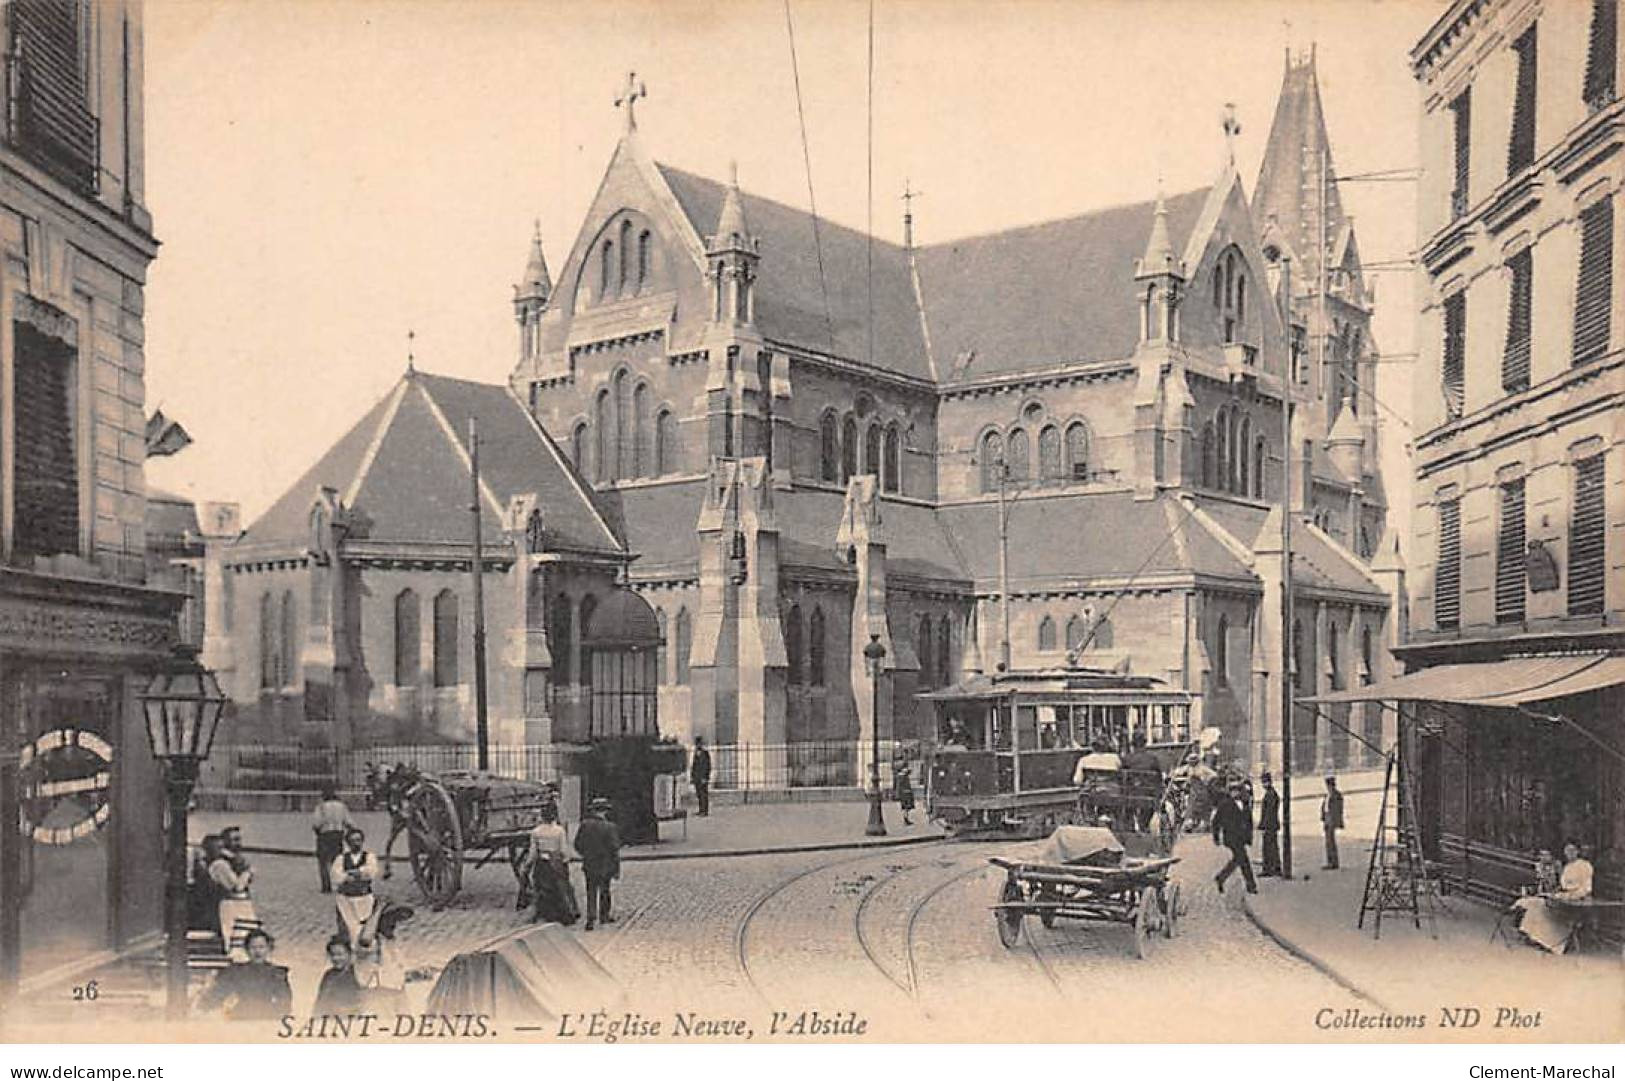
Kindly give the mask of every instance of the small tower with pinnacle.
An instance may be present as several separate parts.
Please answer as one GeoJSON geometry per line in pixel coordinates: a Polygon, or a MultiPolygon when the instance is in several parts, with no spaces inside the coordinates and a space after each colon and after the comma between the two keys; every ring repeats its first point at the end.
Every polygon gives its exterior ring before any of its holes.
{"type": "Polygon", "coordinates": [[[725,195],[715,232],[707,241],[708,276],[712,284],[712,317],[714,322],[747,325],[754,323],[754,285],[760,256],[759,241],[750,234],[738,185],[736,165],[730,165],[730,184],[725,195]]]}
{"type": "Polygon", "coordinates": [[[531,361],[538,355],[540,343],[539,325],[551,295],[552,285],[544,257],[539,221],[535,225],[527,262],[522,280],[514,286],[514,310],[520,336],[520,360],[531,361]]]}
{"type": "Polygon", "coordinates": [[[1141,313],[1141,341],[1179,342],[1179,307],[1187,279],[1182,261],[1175,255],[1169,236],[1164,195],[1159,191],[1151,230],[1145,251],[1135,270],[1141,313]]]}

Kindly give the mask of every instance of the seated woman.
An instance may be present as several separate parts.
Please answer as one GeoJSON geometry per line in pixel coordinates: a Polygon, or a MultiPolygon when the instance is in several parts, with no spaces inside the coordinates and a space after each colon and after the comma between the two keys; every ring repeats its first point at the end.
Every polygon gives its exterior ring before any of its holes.
{"type": "Polygon", "coordinates": [[[1555,953],[1565,952],[1571,943],[1574,929],[1582,917],[1575,909],[1565,906],[1560,902],[1585,900],[1592,895],[1594,872],[1592,864],[1581,856],[1578,845],[1571,840],[1564,847],[1564,864],[1556,891],[1524,897],[1514,902],[1513,907],[1521,911],[1519,930],[1533,943],[1555,953]]]}
{"type": "Polygon", "coordinates": [[[217,972],[213,982],[200,998],[197,1008],[202,1014],[222,1009],[226,1018],[232,1021],[275,1020],[289,1013],[291,994],[287,968],[271,963],[274,941],[268,932],[256,927],[245,935],[248,959],[245,963],[229,965],[217,972]]]}

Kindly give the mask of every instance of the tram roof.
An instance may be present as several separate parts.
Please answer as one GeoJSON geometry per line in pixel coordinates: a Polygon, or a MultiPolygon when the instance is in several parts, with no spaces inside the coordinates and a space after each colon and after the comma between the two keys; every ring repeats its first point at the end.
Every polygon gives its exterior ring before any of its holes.
{"type": "Polygon", "coordinates": [[[1100,669],[1078,668],[1058,668],[1019,671],[994,675],[977,675],[943,688],[918,694],[918,698],[931,701],[962,701],[995,700],[1013,695],[1028,696],[1088,695],[1108,700],[1146,700],[1189,702],[1189,692],[1168,686],[1163,680],[1147,675],[1136,675],[1100,669]]]}

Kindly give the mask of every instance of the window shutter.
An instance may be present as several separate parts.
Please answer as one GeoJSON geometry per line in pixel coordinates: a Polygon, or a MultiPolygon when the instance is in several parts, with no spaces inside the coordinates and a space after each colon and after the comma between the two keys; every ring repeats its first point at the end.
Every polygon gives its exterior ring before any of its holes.
{"type": "Polygon", "coordinates": [[[1602,108],[1614,98],[1617,90],[1616,77],[1616,53],[1618,10],[1617,0],[1594,0],[1584,84],[1583,98],[1589,109],[1595,111],[1602,108]]]}
{"type": "Polygon", "coordinates": [[[1533,25],[1512,46],[1518,58],[1516,91],[1508,155],[1508,176],[1513,175],[1533,163],[1536,143],[1537,26],[1533,25]]]}
{"type": "Polygon", "coordinates": [[[1571,616],[1598,615],[1603,614],[1605,601],[1605,502],[1604,498],[1605,456],[1599,454],[1576,463],[1568,552],[1568,611],[1571,616]]]}
{"type": "Polygon", "coordinates": [[[1471,89],[1463,91],[1454,101],[1451,106],[1454,117],[1454,179],[1451,197],[1451,216],[1453,220],[1465,213],[1467,207],[1470,177],[1471,113],[1471,89]]]}
{"type": "Polygon", "coordinates": [[[1502,385],[1507,392],[1516,392],[1528,388],[1530,381],[1532,278],[1532,248],[1527,248],[1511,258],[1507,265],[1512,275],[1510,290],[1507,338],[1503,359],[1502,385]]]}
{"type": "Polygon", "coordinates": [[[76,554],[80,550],[78,465],[74,440],[73,394],[74,347],[59,339],[42,333],[31,324],[18,320],[13,321],[15,349],[13,384],[15,411],[14,446],[14,549],[20,555],[76,554]]]}
{"type": "Polygon", "coordinates": [[[1434,606],[1435,625],[1439,629],[1454,629],[1459,627],[1460,613],[1461,552],[1460,547],[1460,504],[1458,499],[1439,504],[1438,554],[1435,579],[1434,606]]]}
{"type": "Polygon", "coordinates": [[[1446,419],[1456,419],[1462,415],[1464,406],[1464,389],[1466,314],[1465,307],[1466,295],[1464,291],[1452,295],[1444,301],[1445,331],[1442,377],[1442,387],[1446,410],[1446,419]]]}
{"type": "Polygon", "coordinates": [[[88,108],[80,51],[79,3],[68,0],[13,0],[11,26],[16,76],[16,137],[20,150],[52,173],[82,192],[94,192],[97,176],[97,135],[95,118],[88,108]]]}
{"type": "Polygon", "coordinates": [[[1579,365],[1598,359],[1609,351],[1612,302],[1612,258],[1613,211],[1611,196],[1581,211],[1581,245],[1575,311],[1573,350],[1573,363],[1579,365]]]}
{"type": "Polygon", "coordinates": [[[1519,622],[1524,619],[1526,588],[1525,536],[1525,481],[1521,479],[1500,485],[1500,520],[1497,549],[1495,585],[1495,614],[1498,623],[1519,622]]]}

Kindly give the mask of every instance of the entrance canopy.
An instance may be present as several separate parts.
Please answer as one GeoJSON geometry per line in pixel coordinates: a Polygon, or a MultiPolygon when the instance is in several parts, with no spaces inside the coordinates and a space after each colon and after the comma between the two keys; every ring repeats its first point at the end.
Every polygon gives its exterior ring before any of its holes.
{"type": "Polygon", "coordinates": [[[1485,706],[1510,707],[1625,684],[1625,656],[1581,655],[1515,658],[1489,662],[1437,666],[1375,684],[1329,694],[1300,698],[1300,702],[1325,704],[1376,701],[1433,701],[1485,706]]]}

